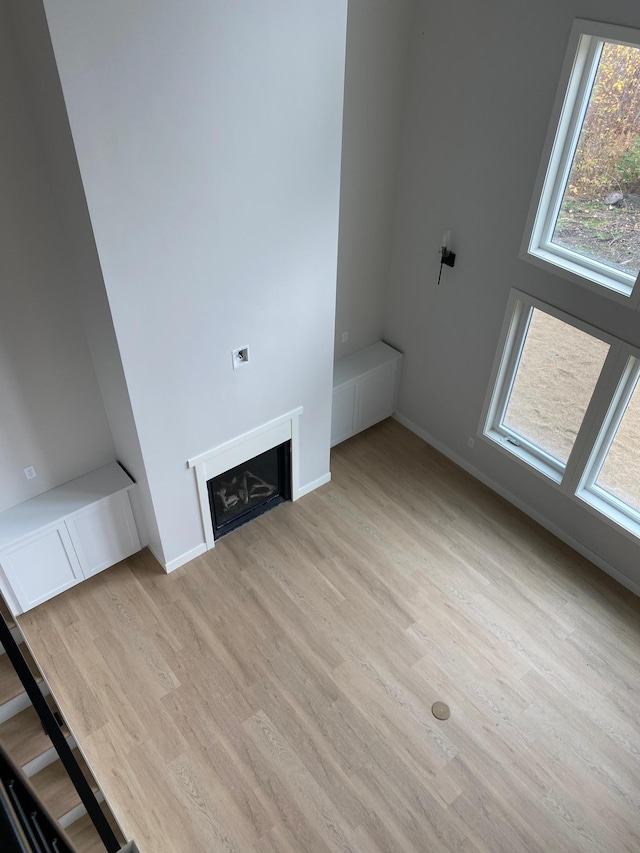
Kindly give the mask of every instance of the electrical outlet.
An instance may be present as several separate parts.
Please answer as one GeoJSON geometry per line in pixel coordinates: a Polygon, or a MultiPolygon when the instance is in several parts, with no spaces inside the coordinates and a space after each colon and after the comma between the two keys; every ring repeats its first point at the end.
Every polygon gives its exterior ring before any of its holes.
{"type": "Polygon", "coordinates": [[[28,466],[23,469],[26,479],[29,480],[36,478],[37,474],[36,470],[34,466],[28,466]]]}
{"type": "Polygon", "coordinates": [[[467,443],[469,448],[473,448],[474,446],[474,439],[473,437],[469,437],[467,443]]]}
{"type": "Polygon", "coordinates": [[[346,331],[342,333],[342,342],[343,344],[348,342],[348,338],[349,334],[348,331],[346,331]]]}
{"type": "Polygon", "coordinates": [[[249,347],[245,346],[232,351],[232,359],[233,369],[236,369],[249,363],[250,359],[249,352],[249,347]]]}

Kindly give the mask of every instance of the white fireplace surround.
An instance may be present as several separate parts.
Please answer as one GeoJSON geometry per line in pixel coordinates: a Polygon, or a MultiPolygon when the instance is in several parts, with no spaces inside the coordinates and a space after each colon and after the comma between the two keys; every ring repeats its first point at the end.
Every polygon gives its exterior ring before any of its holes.
{"type": "Polygon", "coordinates": [[[291,499],[295,501],[302,496],[299,483],[299,418],[303,411],[302,406],[227,442],[188,460],[188,466],[195,470],[200,507],[207,549],[213,548],[215,544],[207,486],[208,480],[243,463],[268,450],[290,440],[291,444],[291,499]]]}

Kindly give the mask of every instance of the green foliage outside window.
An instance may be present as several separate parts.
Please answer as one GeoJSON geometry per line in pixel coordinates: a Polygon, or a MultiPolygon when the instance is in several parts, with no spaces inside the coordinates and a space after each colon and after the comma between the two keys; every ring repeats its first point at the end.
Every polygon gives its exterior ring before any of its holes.
{"type": "Polygon", "coordinates": [[[620,190],[624,193],[640,193],[640,136],[636,136],[629,148],[622,153],[615,165],[615,170],[620,190]]]}
{"type": "Polygon", "coordinates": [[[581,198],[598,197],[615,190],[625,193],[636,193],[640,187],[640,50],[633,46],[606,43],[603,47],[596,77],[569,179],[568,189],[571,195],[581,198]]]}

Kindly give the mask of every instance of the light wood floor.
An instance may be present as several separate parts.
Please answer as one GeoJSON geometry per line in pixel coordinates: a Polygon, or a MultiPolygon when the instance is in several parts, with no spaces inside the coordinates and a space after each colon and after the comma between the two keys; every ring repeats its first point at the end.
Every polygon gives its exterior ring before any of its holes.
{"type": "Polygon", "coordinates": [[[42,606],[19,621],[117,816],[144,853],[212,853],[217,850],[274,853],[477,851],[599,851],[640,851],[640,601],[394,422],[388,421],[334,450],[332,483],[294,504],[285,504],[227,537],[210,553],[167,577],[146,551],[42,606]],[[439,723],[429,711],[436,699],[451,705],[451,719],[439,723]]]}

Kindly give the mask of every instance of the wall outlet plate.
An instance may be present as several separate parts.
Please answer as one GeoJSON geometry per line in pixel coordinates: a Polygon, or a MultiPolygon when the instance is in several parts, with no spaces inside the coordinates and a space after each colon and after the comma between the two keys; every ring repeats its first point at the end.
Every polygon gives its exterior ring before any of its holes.
{"type": "Polygon", "coordinates": [[[34,466],[28,466],[23,469],[25,476],[27,480],[33,479],[37,477],[37,473],[34,466]]]}
{"type": "Polygon", "coordinates": [[[348,342],[348,338],[349,334],[348,331],[346,331],[342,333],[342,342],[343,344],[348,342]]]}
{"type": "Polygon", "coordinates": [[[244,346],[246,347],[241,347],[232,351],[232,357],[233,369],[236,369],[249,363],[250,361],[249,346],[244,346]]]}

